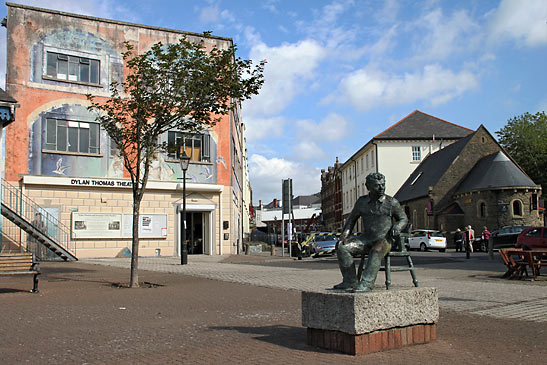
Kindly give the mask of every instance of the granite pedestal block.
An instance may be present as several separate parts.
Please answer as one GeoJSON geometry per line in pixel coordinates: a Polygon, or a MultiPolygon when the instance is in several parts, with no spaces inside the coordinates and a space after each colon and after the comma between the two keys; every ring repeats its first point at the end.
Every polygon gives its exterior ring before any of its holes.
{"type": "Polygon", "coordinates": [[[332,350],[356,355],[402,347],[408,345],[423,343],[436,339],[436,326],[439,316],[438,294],[436,288],[411,288],[405,289],[385,291],[381,290],[361,294],[329,292],[302,292],[302,325],[308,328],[308,344],[332,350]]]}

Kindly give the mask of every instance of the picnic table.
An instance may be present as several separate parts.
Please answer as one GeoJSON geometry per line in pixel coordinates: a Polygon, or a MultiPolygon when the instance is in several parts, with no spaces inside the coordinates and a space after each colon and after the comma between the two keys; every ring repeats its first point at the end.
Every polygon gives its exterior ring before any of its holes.
{"type": "Polygon", "coordinates": [[[507,268],[507,272],[502,276],[505,278],[514,279],[516,278],[521,279],[524,273],[528,278],[528,268],[530,268],[532,280],[536,279],[540,272],[543,263],[547,262],[547,249],[523,250],[519,248],[509,248],[505,249],[500,249],[499,253],[507,268]]]}

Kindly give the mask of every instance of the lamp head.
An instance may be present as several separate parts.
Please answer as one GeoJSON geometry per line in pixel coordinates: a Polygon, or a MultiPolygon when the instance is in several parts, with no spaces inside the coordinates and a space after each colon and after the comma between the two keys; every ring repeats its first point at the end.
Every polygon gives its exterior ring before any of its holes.
{"type": "Polygon", "coordinates": [[[182,152],[182,153],[180,157],[180,164],[183,171],[187,171],[190,162],[190,158],[186,153],[183,146],[182,148],[181,146],[182,152]]]}

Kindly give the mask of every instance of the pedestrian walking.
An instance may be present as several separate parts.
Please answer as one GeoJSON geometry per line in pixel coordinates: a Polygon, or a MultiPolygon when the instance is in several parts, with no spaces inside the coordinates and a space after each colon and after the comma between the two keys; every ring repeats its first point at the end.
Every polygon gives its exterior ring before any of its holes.
{"type": "Polygon", "coordinates": [[[488,251],[488,246],[489,240],[491,236],[491,232],[488,230],[486,226],[484,226],[481,235],[481,250],[484,252],[488,251]]]}
{"type": "Polygon", "coordinates": [[[465,239],[466,258],[469,259],[470,257],[470,253],[474,252],[473,251],[473,242],[475,238],[474,234],[474,230],[473,230],[471,225],[467,225],[465,233],[466,241],[465,239]]]}
{"type": "Polygon", "coordinates": [[[457,228],[456,232],[454,234],[454,241],[456,248],[456,252],[463,252],[463,246],[464,236],[461,231],[460,228],[457,228]]]}

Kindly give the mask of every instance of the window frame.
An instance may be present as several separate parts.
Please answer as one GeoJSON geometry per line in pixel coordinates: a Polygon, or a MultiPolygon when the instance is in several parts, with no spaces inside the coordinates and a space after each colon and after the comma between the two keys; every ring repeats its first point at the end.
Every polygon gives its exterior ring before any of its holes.
{"type": "Polygon", "coordinates": [[[411,148],[412,154],[411,154],[413,163],[414,162],[417,162],[422,160],[421,157],[421,147],[419,146],[411,146],[411,148]]]}
{"type": "Polygon", "coordinates": [[[211,163],[211,145],[210,141],[211,137],[209,133],[192,133],[175,130],[167,131],[167,141],[168,147],[167,156],[167,160],[172,161],[180,161],[180,147],[186,143],[186,141],[192,141],[190,146],[185,145],[186,154],[190,157],[190,163],[211,163]],[[199,149],[199,157],[197,160],[194,154],[195,148],[199,149]],[[195,146],[197,141],[199,141],[199,146],[195,146]],[[170,138],[172,134],[174,138],[170,138]],[[171,143],[171,139],[173,139],[173,143],[171,143]],[[178,142],[182,139],[182,143],[178,142]]]}
{"type": "Polygon", "coordinates": [[[514,199],[511,203],[511,208],[512,216],[515,217],[523,217],[524,213],[524,206],[521,200],[519,199],[514,199]],[[517,204],[519,208],[520,212],[515,212],[515,204],[517,204]]]}
{"type": "Polygon", "coordinates": [[[61,118],[53,116],[45,116],[43,120],[42,152],[99,157],[102,156],[100,149],[101,141],[101,128],[99,123],[74,119],[61,118]],[[60,148],[59,134],[64,134],[64,148],[60,148]],[[86,141],[87,148],[82,152],[82,141],[86,141]],[[71,150],[71,146],[76,142],[76,148],[71,150]],[[54,128],[49,127],[54,123],[54,128]]]}
{"type": "Polygon", "coordinates": [[[88,55],[76,55],[76,53],[65,53],[54,50],[44,49],[44,67],[42,75],[42,79],[78,84],[82,85],[101,86],[101,60],[98,58],[88,57],[88,55]],[[59,60],[66,62],[66,74],[59,73],[59,60]],[[51,74],[50,56],[56,58],[55,67],[55,75],[51,74]],[[82,67],[87,69],[87,81],[82,80],[83,71],[82,67]],[[74,65],[78,66],[76,72],[72,74],[70,69],[74,69],[74,65]],[[94,73],[96,73],[96,82],[91,80],[94,73]],[[70,79],[71,76],[75,76],[75,79],[70,79]],[[59,77],[59,75],[64,75],[67,77],[59,77]]]}

